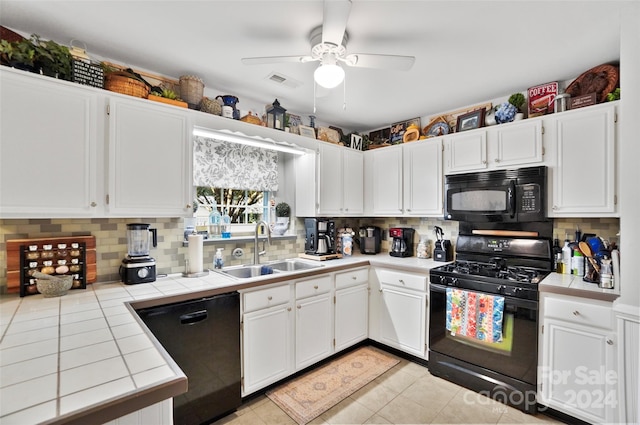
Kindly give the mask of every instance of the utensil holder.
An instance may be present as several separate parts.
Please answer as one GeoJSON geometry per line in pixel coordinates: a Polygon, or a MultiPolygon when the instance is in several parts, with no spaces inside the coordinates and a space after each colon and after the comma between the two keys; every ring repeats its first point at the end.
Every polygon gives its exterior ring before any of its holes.
{"type": "Polygon", "coordinates": [[[595,268],[592,263],[592,259],[597,265],[598,263],[597,258],[591,257],[585,257],[585,272],[583,277],[583,281],[593,283],[599,284],[600,280],[600,273],[595,268]]]}

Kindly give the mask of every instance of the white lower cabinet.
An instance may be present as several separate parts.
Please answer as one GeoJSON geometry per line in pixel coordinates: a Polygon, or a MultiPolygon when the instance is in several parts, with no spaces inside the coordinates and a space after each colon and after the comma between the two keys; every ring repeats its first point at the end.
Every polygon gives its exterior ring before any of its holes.
{"type": "Polygon", "coordinates": [[[376,272],[379,283],[379,314],[378,340],[382,343],[422,358],[427,358],[427,348],[426,344],[427,338],[427,276],[394,271],[379,268],[376,272]]]}
{"type": "Polygon", "coordinates": [[[616,350],[615,334],[613,330],[613,314],[611,304],[603,301],[587,300],[575,297],[541,293],[541,300],[540,349],[538,375],[538,402],[549,407],[591,423],[615,423],[620,398],[617,391],[619,378],[615,368],[616,350]]]}
{"type": "Polygon", "coordinates": [[[296,330],[295,347],[295,367],[297,371],[327,357],[333,353],[333,307],[331,298],[333,286],[332,275],[325,275],[295,282],[295,290],[296,296],[295,305],[296,311],[295,326],[296,330]]]}
{"type": "Polygon", "coordinates": [[[369,291],[368,278],[368,267],[346,272],[337,273],[335,279],[335,294],[334,298],[335,308],[335,352],[340,351],[366,339],[368,335],[369,291]]]}
{"type": "Polygon", "coordinates": [[[115,419],[104,424],[105,425],[145,425],[149,424],[160,425],[173,425],[173,399],[170,398],[163,401],[115,419]]]}
{"type": "Polygon", "coordinates": [[[293,344],[294,316],[290,299],[290,283],[244,293],[242,299],[243,314],[242,319],[242,355],[243,375],[242,396],[250,394],[293,373],[293,344]]]}

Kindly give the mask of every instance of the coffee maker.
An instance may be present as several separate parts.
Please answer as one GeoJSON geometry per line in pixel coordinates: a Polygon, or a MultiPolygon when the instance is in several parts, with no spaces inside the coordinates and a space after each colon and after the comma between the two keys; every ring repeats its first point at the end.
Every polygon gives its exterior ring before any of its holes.
{"type": "Polygon", "coordinates": [[[391,245],[390,255],[396,257],[409,257],[413,255],[413,242],[415,230],[410,228],[389,228],[389,236],[393,237],[391,245]]]}
{"type": "Polygon", "coordinates": [[[305,218],[305,230],[306,234],[305,239],[305,254],[314,255],[321,255],[336,254],[336,249],[335,243],[336,237],[336,230],[334,221],[322,218],[305,218]]]}
{"type": "Polygon", "coordinates": [[[126,284],[135,284],[153,282],[156,280],[156,260],[149,255],[150,243],[151,238],[153,247],[157,247],[157,229],[150,229],[150,224],[142,223],[131,223],[127,225],[127,240],[128,254],[123,260],[119,270],[122,281],[126,284]]]}
{"type": "Polygon", "coordinates": [[[376,254],[380,252],[381,244],[381,231],[380,227],[374,226],[364,226],[359,228],[359,242],[360,250],[362,254],[376,254]]]}

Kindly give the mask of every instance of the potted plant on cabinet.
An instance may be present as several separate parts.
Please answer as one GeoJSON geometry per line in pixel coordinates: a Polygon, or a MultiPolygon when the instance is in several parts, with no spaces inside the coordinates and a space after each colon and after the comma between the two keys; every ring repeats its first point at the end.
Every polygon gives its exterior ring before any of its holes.
{"type": "Polygon", "coordinates": [[[515,120],[524,119],[524,112],[523,107],[525,103],[525,96],[521,93],[514,93],[509,97],[508,102],[516,108],[517,110],[515,117],[515,120]]]}
{"type": "Polygon", "coordinates": [[[48,76],[70,81],[72,78],[72,57],[68,47],[59,44],[52,40],[42,41],[38,35],[32,34],[31,41],[35,50],[35,68],[43,74],[48,76]]]}
{"type": "Polygon", "coordinates": [[[149,93],[148,100],[169,104],[175,106],[186,108],[188,107],[188,103],[181,100],[177,94],[174,90],[158,87],[153,87],[149,93]]]}
{"type": "Polygon", "coordinates": [[[34,72],[35,70],[34,64],[35,60],[35,48],[32,42],[27,39],[21,39],[23,40],[10,42],[6,40],[0,40],[0,62],[5,65],[24,70],[34,72]]]}
{"type": "Polygon", "coordinates": [[[276,214],[276,223],[272,231],[277,235],[284,235],[289,226],[289,219],[291,210],[289,205],[285,202],[280,202],[275,206],[276,214]]]}

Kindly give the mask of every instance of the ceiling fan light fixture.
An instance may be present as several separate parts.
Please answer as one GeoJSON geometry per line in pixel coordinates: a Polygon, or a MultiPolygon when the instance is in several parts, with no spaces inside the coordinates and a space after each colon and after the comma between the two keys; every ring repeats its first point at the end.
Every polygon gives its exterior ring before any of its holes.
{"type": "Polygon", "coordinates": [[[329,89],[334,88],[343,82],[345,76],[345,72],[343,68],[338,65],[334,63],[335,64],[321,64],[314,72],[314,79],[317,84],[321,86],[329,89]]]}

